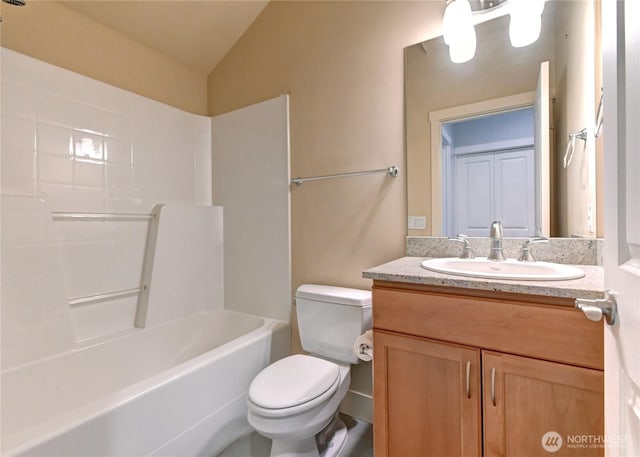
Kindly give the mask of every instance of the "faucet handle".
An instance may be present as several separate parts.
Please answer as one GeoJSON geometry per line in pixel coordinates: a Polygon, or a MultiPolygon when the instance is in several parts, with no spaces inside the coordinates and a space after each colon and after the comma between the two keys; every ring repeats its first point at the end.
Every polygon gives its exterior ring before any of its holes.
{"type": "Polygon", "coordinates": [[[524,262],[535,262],[536,260],[531,253],[530,249],[530,245],[534,243],[549,242],[549,238],[538,236],[525,241],[521,249],[521,252],[518,260],[524,262]]]}
{"type": "Polygon", "coordinates": [[[470,244],[466,235],[458,234],[454,237],[447,238],[452,241],[463,242],[463,248],[459,258],[466,258],[471,259],[476,258],[471,248],[470,244]]]}

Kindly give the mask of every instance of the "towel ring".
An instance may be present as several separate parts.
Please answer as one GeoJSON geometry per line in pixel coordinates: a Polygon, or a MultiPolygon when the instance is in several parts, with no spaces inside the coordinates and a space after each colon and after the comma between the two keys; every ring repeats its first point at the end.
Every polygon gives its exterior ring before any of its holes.
{"type": "Polygon", "coordinates": [[[567,168],[570,164],[574,155],[576,138],[586,142],[587,138],[587,130],[588,129],[584,128],[578,132],[572,133],[569,134],[569,139],[563,160],[563,168],[567,168]]]}

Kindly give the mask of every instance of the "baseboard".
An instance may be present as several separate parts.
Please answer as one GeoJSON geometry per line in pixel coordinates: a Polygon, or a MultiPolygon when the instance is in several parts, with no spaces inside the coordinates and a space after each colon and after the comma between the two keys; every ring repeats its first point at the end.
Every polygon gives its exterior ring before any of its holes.
{"type": "Polygon", "coordinates": [[[345,414],[369,423],[373,423],[373,401],[372,396],[348,389],[348,391],[339,408],[341,413],[345,414]]]}

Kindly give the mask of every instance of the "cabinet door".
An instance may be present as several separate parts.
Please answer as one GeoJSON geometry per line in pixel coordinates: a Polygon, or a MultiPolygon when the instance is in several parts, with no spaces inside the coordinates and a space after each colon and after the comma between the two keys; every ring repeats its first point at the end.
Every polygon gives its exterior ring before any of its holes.
{"type": "Polygon", "coordinates": [[[480,388],[480,351],[462,346],[441,343],[420,338],[374,331],[374,447],[376,457],[440,457],[457,456],[472,457],[481,455],[480,388]]]}
{"type": "Polygon", "coordinates": [[[603,376],[602,371],[527,358],[482,351],[484,398],[484,440],[486,457],[509,456],[548,457],[551,453],[556,456],[603,456],[604,417],[603,376]]]}

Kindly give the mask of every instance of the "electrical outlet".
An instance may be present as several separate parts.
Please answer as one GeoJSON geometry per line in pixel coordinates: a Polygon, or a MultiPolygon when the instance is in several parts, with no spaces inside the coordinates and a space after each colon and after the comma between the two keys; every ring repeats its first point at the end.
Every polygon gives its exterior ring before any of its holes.
{"type": "Polygon", "coordinates": [[[426,229],[426,217],[424,216],[408,216],[408,229],[412,229],[421,230],[426,229]]]}

